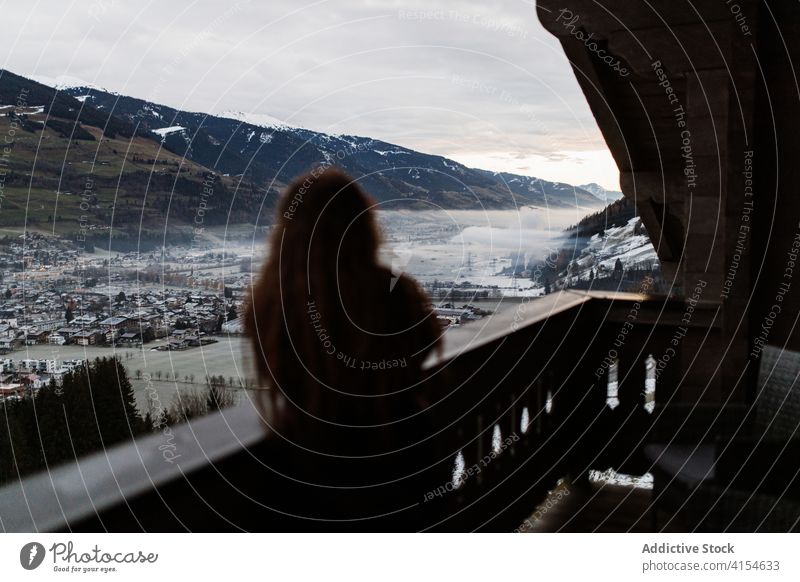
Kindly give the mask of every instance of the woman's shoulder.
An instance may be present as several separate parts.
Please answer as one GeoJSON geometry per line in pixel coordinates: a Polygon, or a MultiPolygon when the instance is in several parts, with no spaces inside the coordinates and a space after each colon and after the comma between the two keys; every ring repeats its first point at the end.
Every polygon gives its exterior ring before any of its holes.
{"type": "Polygon", "coordinates": [[[378,277],[383,287],[391,297],[413,297],[421,299],[426,299],[426,295],[416,280],[410,276],[403,273],[397,272],[384,266],[378,266],[378,277]]]}
{"type": "MultiPolygon", "coordinates": [[[[386,310],[386,315],[392,323],[391,327],[405,330],[418,329],[420,324],[424,324],[423,328],[429,326],[431,320],[435,320],[430,299],[415,279],[405,274],[395,272],[381,265],[379,269],[379,275],[373,282],[378,285],[374,298],[377,304],[372,307],[378,307],[378,303],[382,303],[382,308],[386,310]]],[[[363,297],[363,301],[368,301],[367,297],[363,297]]],[[[425,335],[431,335],[426,331],[425,335]]]]}

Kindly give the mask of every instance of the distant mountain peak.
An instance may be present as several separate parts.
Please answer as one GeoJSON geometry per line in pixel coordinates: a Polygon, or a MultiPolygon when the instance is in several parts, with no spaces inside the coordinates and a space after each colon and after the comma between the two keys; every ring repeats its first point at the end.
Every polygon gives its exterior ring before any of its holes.
{"type": "Polygon", "coordinates": [[[596,183],[589,183],[578,186],[578,188],[585,190],[603,202],[608,203],[615,201],[623,197],[623,193],[619,191],[609,190],[596,183]]]}
{"type": "Polygon", "coordinates": [[[56,77],[51,77],[44,75],[34,75],[29,78],[39,83],[43,84],[61,91],[79,89],[94,90],[117,95],[119,93],[115,93],[95,84],[73,76],[67,75],[60,75],[56,77]]]}
{"type": "Polygon", "coordinates": [[[287,123],[267,114],[250,112],[250,113],[239,111],[228,110],[219,114],[218,117],[226,119],[231,119],[255,126],[264,128],[291,129],[298,129],[298,126],[287,123]]]}
{"type": "MultiPolygon", "coordinates": [[[[532,177],[470,168],[449,158],[417,151],[377,139],[346,134],[324,133],[298,127],[269,115],[228,110],[220,115],[186,111],[134,97],[112,94],[76,78],[49,79],[65,89],[58,90],[7,72],[0,75],[0,105],[13,103],[22,89],[29,92],[29,104],[42,105],[49,116],[48,124],[73,140],[90,139],[92,134],[81,126],[100,128],[107,138],[136,136],[159,143],[159,151],[175,155],[222,176],[240,177],[247,185],[247,194],[272,193],[318,164],[335,164],[358,180],[377,201],[413,209],[429,209],[431,205],[449,209],[507,209],[530,205],[549,208],[600,207],[604,201],[582,188],[532,177]]],[[[152,155],[141,151],[136,162],[151,161],[152,155]]],[[[264,206],[272,206],[278,197],[270,195],[265,200],[264,206]]]]}

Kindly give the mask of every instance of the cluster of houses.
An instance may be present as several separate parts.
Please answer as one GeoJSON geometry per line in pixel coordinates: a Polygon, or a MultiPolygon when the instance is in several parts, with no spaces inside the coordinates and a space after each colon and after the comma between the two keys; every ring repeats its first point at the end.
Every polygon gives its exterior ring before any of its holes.
{"type": "Polygon", "coordinates": [[[237,312],[243,300],[249,272],[249,262],[232,255],[166,247],[146,253],[135,252],[101,256],[88,252],[68,239],[32,232],[0,237],[0,355],[7,354],[35,345],[139,347],[159,339],[156,349],[181,350],[214,342],[214,334],[235,334],[243,332],[237,312]],[[220,276],[218,267],[227,267],[230,271],[220,276]]]}
{"type": "Polygon", "coordinates": [[[240,301],[231,292],[227,298],[208,293],[170,290],[156,290],[127,295],[120,291],[112,302],[108,295],[87,290],[69,293],[51,291],[15,290],[13,294],[0,297],[0,354],[39,344],[90,346],[99,345],[137,347],[157,339],[166,339],[163,349],[184,349],[213,341],[208,336],[219,333],[237,333],[237,305],[240,301]]]}
{"type": "Polygon", "coordinates": [[[459,308],[449,303],[438,306],[434,306],[433,310],[437,318],[446,326],[454,326],[459,325],[480,319],[491,313],[471,305],[464,305],[459,308]]]}
{"type": "MultiPolygon", "coordinates": [[[[163,319],[154,315],[143,316],[138,320],[130,317],[114,316],[101,319],[93,315],[83,315],[73,318],[63,326],[48,333],[47,343],[60,346],[70,344],[82,346],[103,345],[141,346],[145,338],[156,339],[155,330],[163,327],[163,319]]],[[[38,335],[34,338],[37,344],[41,338],[38,335]]]]}
{"type": "Polygon", "coordinates": [[[0,400],[10,400],[19,399],[30,393],[34,392],[54,380],[59,384],[65,374],[80,366],[85,365],[85,360],[81,359],[64,360],[60,362],[54,359],[28,359],[14,360],[10,358],[2,358],[0,362],[0,400]]]}
{"type": "Polygon", "coordinates": [[[15,272],[25,272],[34,277],[39,274],[57,271],[64,267],[75,265],[82,252],[75,244],[67,240],[34,232],[29,231],[21,234],[12,236],[6,235],[0,239],[0,272],[6,277],[15,272]]]}

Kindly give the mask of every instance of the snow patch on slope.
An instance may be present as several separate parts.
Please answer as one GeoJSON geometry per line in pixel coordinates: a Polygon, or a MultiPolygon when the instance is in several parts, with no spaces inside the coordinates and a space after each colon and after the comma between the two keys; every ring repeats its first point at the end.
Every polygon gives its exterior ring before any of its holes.
{"type": "Polygon", "coordinates": [[[161,128],[152,130],[152,132],[162,137],[162,138],[173,133],[181,132],[186,130],[186,128],[181,126],[170,126],[172,127],[161,128]]]}
{"type": "Polygon", "coordinates": [[[624,226],[608,228],[602,236],[598,234],[591,237],[587,246],[580,257],[574,261],[570,267],[571,274],[582,280],[589,279],[589,272],[593,269],[600,272],[612,272],[618,259],[627,267],[646,262],[658,263],[658,257],[650,239],[643,226],[639,217],[634,217],[624,226]]]}
{"type": "Polygon", "coordinates": [[[186,133],[187,128],[180,126],[173,126],[169,127],[150,130],[154,133],[160,137],[162,143],[166,140],[167,136],[174,134],[181,133],[188,144],[189,143],[189,139],[186,133]]]}
{"type": "Polygon", "coordinates": [[[247,113],[239,111],[225,111],[218,115],[223,118],[231,119],[259,127],[265,128],[286,129],[294,129],[295,127],[267,114],[251,113],[247,113]]]}
{"type": "Polygon", "coordinates": [[[105,92],[114,95],[120,94],[108,90],[95,84],[70,75],[60,75],[53,77],[42,75],[34,75],[27,77],[37,82],[56,89],[60,91],[68,89],[92,89],[105,92]]]}

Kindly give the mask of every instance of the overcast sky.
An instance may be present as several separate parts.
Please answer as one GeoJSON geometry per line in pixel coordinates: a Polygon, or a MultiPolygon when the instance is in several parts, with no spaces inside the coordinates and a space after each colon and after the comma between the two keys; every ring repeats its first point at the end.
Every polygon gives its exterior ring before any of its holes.
{"type": "Polygon", "coordinates": [[[593,182],[618,190],[618,173],[567,62],[555,39],[543,30],[536,17],[534,1],[390,0],[284,0],[224,2],[93,0],[68,2],[64,0],[0,1],[5,33],[0,51],[0,67],[41,80],[91,83],[109,90],[184,109],[218,114],[229,110],[270,115],[288,123],[322,131],[374,137],[425,152],[447,156],[474,167],[520,173],[574,184],[593,182]]]}

